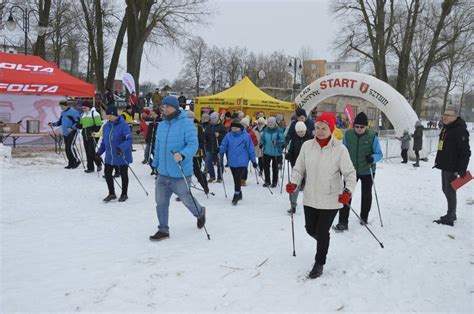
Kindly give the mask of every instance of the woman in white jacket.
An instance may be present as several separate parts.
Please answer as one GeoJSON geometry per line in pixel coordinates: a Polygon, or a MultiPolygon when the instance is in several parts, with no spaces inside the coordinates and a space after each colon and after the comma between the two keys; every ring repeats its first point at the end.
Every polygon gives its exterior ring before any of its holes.
{"type": "Polygon", "coordinates": [[[329,246],[329,230],[339,209],[349,202],[356,185],[356,173],[346,147],[332,136],[335,126],[336,118],[333,113],[325,112],[316,118],[315,129],[315,140],[306,141],[303,145],[292,173],[291,179],[286,188],[288,193],[294,192],[305,176],[306,183],[303,201],[305,218],[305,226],[307,233],[317,241],[317,247],[314,266],[308,276],[313,279],[322,275],[324,265],[329,246]]]}

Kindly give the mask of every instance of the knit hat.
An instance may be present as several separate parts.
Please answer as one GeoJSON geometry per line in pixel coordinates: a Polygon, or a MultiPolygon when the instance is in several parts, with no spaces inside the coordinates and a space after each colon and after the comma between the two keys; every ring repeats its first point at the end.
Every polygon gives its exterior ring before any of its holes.
{"type": "Polygon", "coordinates": [[[179,107],[179,102],[177,98],[172,96],[167,96],[163,98],[161,105],[164,105],[169,106],[174,108],[177,110],[179,110],[180,106],[179,107]]]}
{"type": "Polygon", "coordinates": [[[210,119],[210,117],[208,113],[203,113],[201,117],[201,121],[204,122],[208,122],[210,119]]]}
{"type": "Polygon", "coordinates": [[[244,118],[239,122],[245,127],[248,127],[250,123],[250,121],[249,117],[246,117],[244,118]]]}
{"type": "Polygon", "coordinates": [[[302,116],[307,117],[306,111],[302,108],[297,108],[295,112],[296,116],[298,117],[302,116]]]}
{"type": "Polygon", "coordinates": [[[331,132],[331,133],[333,132],[335,128],[336,118],[334,114],[330,112],[323,112],[321,115],[316,118],[316,122],[322,122],[327,124],[328,125],[331,132]]]}
{"type": "Polygon", "coordinates": [[[242,131],[244,128],[244,127],[241,123],[241,121],[237,118],[233,118],[235,119],[232,119],[231,123],[231,127],[237,127],[241,129],[242,131]]]}
{"type": "Polygon", "coordinates": [[[270,126],[274,126],[276,123],[276,118],[274,116],[270,116],[267,120],[267,125],[270,126]]]}
{"type": "Polygon", "coordinates": [[[69,106],[68,102],[65,100],[63,100],[59,102],[59,105],[62,106],[69,106]]]}
{"type": "Polygon", "coordinates": [[[217,112],[212,112],[210,115],[210,119],[215,119],[219,118],[219,116],[217,112]]]}
{"type": "Polygon", "coordinates": [[[456,114],[458,113],[458,109],[454,105],[450,104],[451,105],[447,105],[445,111],[451,111],[456,113],[456,114]]]}
{"type": "Polygon", "coordinates": [[[266,124],[266,122],[265,118],[261,117],[259,119],[258,117],[257,123],[260,124],[266,124]]]}
{"type": "Polygon", "coordinates": [[[231,118],[232,116],[230,112],[228,110],[225,114],[225,118],[231,118]]]}
{"type": "Polygon", "coordinates": [[[111,115],[118,116],[118,112],[116,107],[112,105],[109,105],[106,109],[106,113],[107,115],[111,115]]]}
{"type": "Polygon", "coordinates": [[[417,127],[422,126],[422,122],[419,120],[418,119],[415,123],[415,127],[417,127]]]}
{"type": "Polygon", "coordinates": [[[295,125],[295,130],[296,132],[305,131],[307,130],[306,124],[304,122],[300,121],[298,121],[295,125]]]}
{"type": "Polygon", "coordinates": [[[364,112],[360,112],[355,118],[354,123],[354,125],[359,125],[368,126],[368,120],[367,116],[364,112]]]}

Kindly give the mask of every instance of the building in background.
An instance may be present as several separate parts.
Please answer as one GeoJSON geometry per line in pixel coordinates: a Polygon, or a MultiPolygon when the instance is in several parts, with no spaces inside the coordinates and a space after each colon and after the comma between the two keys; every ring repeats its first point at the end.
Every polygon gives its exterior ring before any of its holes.
{"type": "Polygon", "coordinates": [[[326,60],[308,60],[303,62],[303,76],[305,81],[304,84],[305,86],[322,77],[333,73],[344,72],[360,72],[360,66],[359,62],[345,62],[339,61],[333,62],[329,62],[326,60]]]}

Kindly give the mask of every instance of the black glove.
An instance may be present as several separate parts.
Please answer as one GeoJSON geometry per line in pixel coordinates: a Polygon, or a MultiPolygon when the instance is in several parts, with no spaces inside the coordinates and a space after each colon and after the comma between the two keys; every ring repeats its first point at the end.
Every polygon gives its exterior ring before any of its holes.
{"type": "Polygon", "coordinates": [[[81,129],[82,129],[82,125],[79,123],[77,123],[75,124],[76,128],[81,129]]]}
{"type": "Polygon", "coordinates": [[[365,158],[366,158],[366,161],[370,164],[372,164],[374,162],[374,158],[373,158],[372,154],[367,154],[365,158]]]}
{"type": "Polygon", "coordinates": [[[95,160],[99,163],[101,164],[102,163],[102,159],[100,155],[97,153],[95,155],[95,160]]]}
{"type": "Polygon", "coordinates": [[[464,178],[466,175],[466,170],[461,170],[459,171],[458,172],[459,176],[462,178],[464,178]]]}
{"type": "Polygon", "coordinates": [[[117,155],[122,156],[123,156],[123,152],[121,148],[119,147],[117,147],[116,150],[117,155]]]}
{"type": "Polygon", "coordinates": [[[257,169],[258,165],[257,163],[252,163],[253,168],[257,169]]]}

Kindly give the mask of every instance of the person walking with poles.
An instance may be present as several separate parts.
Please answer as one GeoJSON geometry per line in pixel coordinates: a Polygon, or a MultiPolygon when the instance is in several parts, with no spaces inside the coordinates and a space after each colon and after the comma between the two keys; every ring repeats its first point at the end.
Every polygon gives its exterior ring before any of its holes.
{"type": "Polygon", "coordinates": [[[265,182],[263,186],[268,188],[271,184],[272,189],[277,186],[278,178],[278,157],[282,155],[282,147],[284,143],[283,133],[281,129],[276,125],[276,117],[270,116],[267,120],[267,127],[263,130],[260,141],[260,147],[263,148],[263,156],[264,166],[265,182]],[[272,176],[270,179],[270,162],[272,167],[272,176]]]}
{"type": "Polygon", "coordinates": [[[420,157],[419,155],[419,151],[422,150],[423,138],[423,130],[424,128],[421,122],[422,121],[417,120],[415,124],[415,130],[412,136],[414,140],[413,147],[413,149],[415,153],[416,159],[416,163],[413,164],[414,167],[419,167],[419,161],[420,157]]]}
{"type": "MultiPolygon", "coordinates": [[[[377,134],[373,131],[368,129],[368,119],[365,113],[360,112],[354,120],[354,128],[346,131],[343,139],[343,143],[348,149],[352,162],[357,173],[357,180],[361,180],[361,187],[362,193],[361,200],[360,225],[368,224],[368,217],[372,202],[372,186],[376,168],[375,163],[381,160],[383,156],[378,139],[377,134]]],[[[348,221],[350,209],[350,203],[346,205],[339,211],[339,223],[333,228],[337,231],[344,231],[348,230],[348,221]]]]}
{"type": "Polygon", "coordinates": [[[195,119],[195,115],[193,111],[187,111],[187,117],[194,123],[198,140],[198,149],[193,159],[193,171],[194,175],[198,181],[206,195],[209,194],[208,182],[207,182],[206,178],[201,169],[203,158],[205,157],[204,144],[204,132],[203,128],[197,119],[195,119]]]}
{"type": "Polygon", "coordinates": [[[234,195],[232,201],[232,205],[237,205],[238,201],[242,199],[241,183],[242,177],[248,166],[249,160],[251,161],[254,168],[256,169],[257,167],[255,151],[253,142],[249,134],[245,130],[239,119],[233,119],[231,125],[231,131],[224,138],[220,146],[220,154],[227,154],[229,166],[231,170],[234,182],[234,195]]]}
{"type": "Polygon", "coordinates": [[[456,211],[457,203],[456,192],[451,185],[452,181],[459,177],[464,178],[466,175],[468,165],[471,154],[469,143],[469,133],[467,130],[466,122],[458,115],[457,109],[448,105],[442,117],[443,123],[443,127],[439,136],[438,150],[436,155],[434,168],[441,169],[442,185],[442,190],[447,200],[448,209],[447,214],[434,221],[439,224],[454,226],[454,221],[457,221],[456,211]]]}
{"type": "MultiPolygon", "coordinates": [[[[305,123],[301,121],[298,121],[295,126],[295,130],[297,136],[291,140],[289,149],[285,157],[290,163],[292,169],[294,168],[297,159],[300,153],[302,145],[307,141],[313,139],[314,137],[311,131],[308,130],[305,123]]],[[[303,191],[305,184],[305,178],[303,178],[301,182],[297,187],[296,191],[289,194],[289,198],[291,207],[288,211],[289,214],[294,214],[296,211],[298,195],[300,191],[303,191]]]]}
{"type": "Polygon", "coordinates": [[[118,116],[117,108],[111,105],[106,110],[106,117],[108,121],[104,126],[102,141],[96,155],[96,160],[100,160],[100,156],[105,152],[104,168],[104,172],[109,194],[102,200],[105,202],[109,202],[112,200],[117,199],[114,186],[114,180],[112,173],[115,167],[118,167],[121,178],[121,186],[122,190],[121,195],[118,201],[123,202],[128,199],[128,185],[129,181],[128,174],[128,165],[133,162],[131,149],[132,147],[132,134],[130,129],[121,116],[118,116]]]}
{"type": "Polygon", "coordinates": [[[206,155],[205,162],[207,166],[208,170],[209,178],[208,182],[214,182],[216,179],[214,164],[215,162],[217,165],[217,181],[218,183],[222,182],[223,166],[223,161],[220,157],[218,153],[218,147],[222,141],[227,132],[227,131],[223,124],[219,121],[219,117],[217,112],[213,112],[210,116],[210,123],[206,128],[204,133],[205,141],[205,151],[206,155]]]}
{"type": "Polygon", "coordinates": [[[85,152],[86,152],[87,164],[87,169],[83,172],[90,173],[94,172],[94,161],[99,171],[101,170],[101,166],[100,162],[95,159],[95,153],[97,140],[92,133],[99,132],[102,122],[100,115],[92,105],[91,101],[84,101],[82,105],[83,113],[77,126],[78,128],[82,129],[82,134],[85,152]]]}
{"type": "Polygon", "coordinates": [[[74,153],[73,148],[73,144],[77,130],[75,121],[79,120],[80,116],[79,112],[73,108],[70,107],[67,101],[60,101],[59,104],[62,110],[60,117],[58,121],[53,123],[53,121],[47,124],[52,128],[53,127],[61,126],[65,144],[65,148],[66,154],[68,160],[68,164],[64,169],[72,169],[76,168],[81,164],[79,160],[75,157],[78,155],[74,153]]]}
{"type": "Polygon", "coordinates": [[[325,112],[316,118],[315,128],[316,140],[307,140],[302,146],[294,167],[290,181],[285,188],[288,193],[294,193],[306,177],[306,186],[303,200],[305,220],[305,227],[308,234],[316,240],[317,245],[314,265],[308,276],[312,279],[320,277],[323,271],[329,246],[330,237],[329,230],[338,211],[343,205],[348,203],[356,186],[356,172],[351,161],[347,148],[331,135],[335,127],[335,118],[333,113],[325,112]],[[344,187],[343,178],[345,183],[344,187]]]}
{"type": "Polygon", "coordinates": [[[157,232],[148,238],[152,241],[159,241],[169,238],[169,227],[168,223],[170,198],[174,192],[183,203],[197,220],[197,227],[200,229],[204,227],[206,219],[205,216],[205,209],[192,195],[189,188],[193,171],[193,158],[198,149],[198,140],[194,124],[187,116],[186,112],[180,108],[177,98],[170,96],[166,96],[163,100],[161,106],[163,117],[162,121],[158,127],[156,137],[154,159],[152,164],[158,173],[155,184],[156,211],[159,223],[157,232]]]}

